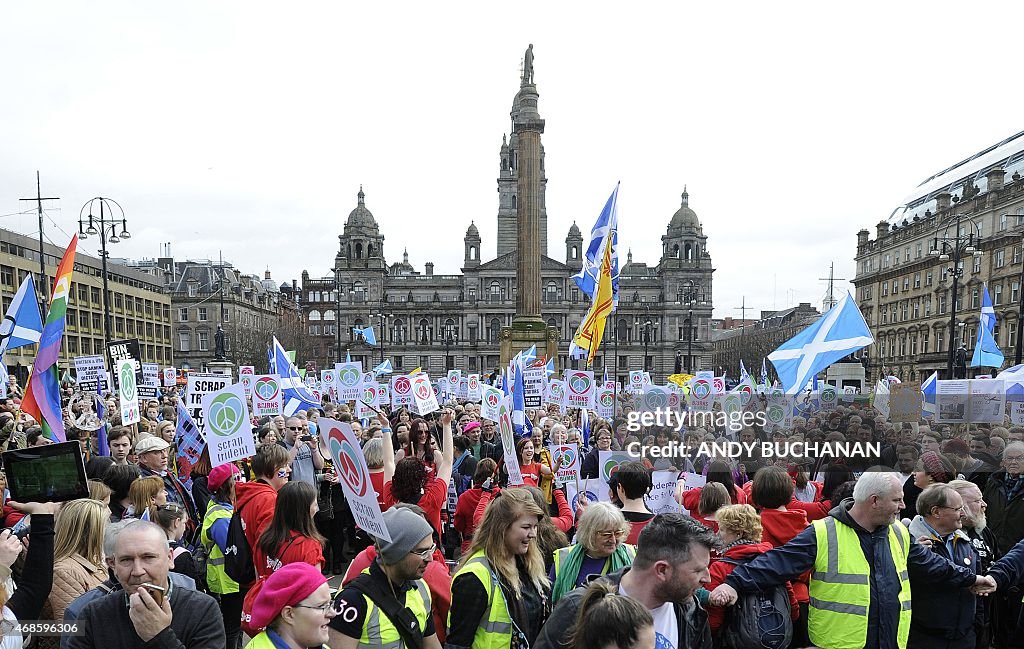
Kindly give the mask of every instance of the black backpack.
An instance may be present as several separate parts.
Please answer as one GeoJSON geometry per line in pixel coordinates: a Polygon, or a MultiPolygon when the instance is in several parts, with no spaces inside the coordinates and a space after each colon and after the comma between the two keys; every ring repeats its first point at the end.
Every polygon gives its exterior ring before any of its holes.
{"type": "MultiPolygon", "coordinates": [[[[741,593],[735,605],[727,609],[726,622],[720,635],[723,647],[727,649],[786,649],[790,645],[793,635],[790,600],[787,587],[783,584],[764,591],[741,593]]],[[[758,555],[753,555],[740,560],[725,558],[719,560],[734,565],[745,564],[758,555]]]]}
{"type": "Polygon", "coordinates": [[[241,509],[236,508],[232,514],[229,523],[226,548],[224,553],[225,569],[227,576],[241,585],[249,584],[256,579],[256,574],[252,554],[252,550],[245,535],[244,526],[240,515],[241,509]]]}

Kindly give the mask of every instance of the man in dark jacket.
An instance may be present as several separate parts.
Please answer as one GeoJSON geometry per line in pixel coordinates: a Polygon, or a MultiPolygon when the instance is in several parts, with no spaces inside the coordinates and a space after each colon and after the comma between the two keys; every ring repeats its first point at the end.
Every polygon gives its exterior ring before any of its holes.
{"type": "Polygon", "coordinates": [[[104,649],[108,647],[147,649],[223,649],[226,641],[222,616],[215,600],[200,592],[175,587],[168,577],[170,565],[170,551],[165,533],[157,524],[139,520],[128,523],[117,537],[113,559],[114,571],[123,590],[113,592],[87,604],[80,613],[78,634],[69,643],[70,649],[104,649]],[[164,590],[153,594],[141,584],[153,584],[164,590]]]}
{"type": "MultiPolygon", "coordinates": [[[[949,483],[961,496],[964,506],[962,514],[963,530],[967,535],[978,557],[977,574],[988,575],[990,566],[999,558],[995,537],[987,525],[986,511],[987,507],[980,489],[975,483],[964,480],[954,480],[949,483]]],[[[977,605],[974,625],[976,638],[975,649],[989,649],[993,635],[993,611],[996,597],[985,597],[977,600],[977,605]]]]}
{"type": "MultiPolygon", "coordinates": [[[[715,535],[688,516],[671,513],[658,515],[644,527],[639,536],[636,556],[631,567],[599,578],[617,585],[618,591],[633,598],[650,610],[655,622],[656,646],[671,646],[681,649],[711,649],[712,641],[707,615],[695,597],[696,591],[711,580],[708,570],[711,549],[719,546],[715,535]],[[664,637],[665,629],[677,629],[676,637],[664,637]]],[[[587,587],[579,587],[560,598],[542,629],[536,643],[536,649],[567,649],[572,646],[570,636],[577,617],[580,602],[587,587]]]]}
{"type": "MultiPolygon", "coordinates": [[[[812,640],[817,646],[840,647],[870,647],[880,649],[897,649],[901,610],[905,610],[901,594],[905,599],[896,559],[890,549],[893,542],[906,549],[905,560],[911,583],[957,588],[990,585],[988,578],[978,577],[968,568],[954,565],[911,540],[897,517],[903,506],[902,480],[896,473],[866,472],[857,481],[853,499],[847,499],[831,510],[830,515],[819,525],[817,521],[789,542],[735,569],[725,582],[711,594],[710,602],[715,605],[731,605],[738,599],[738,593],[765,590],[793,579],[812,568],[811,595],[813,601],[816,579],[823,579],[830,574],[827,568],[817,566],[819,528],[827,531],[830,525],[839,532],[839,526],[846,526],[841,535],[847,537],[851,530],[855,533],[864,560],[870,568],[867,581],[870,597],[866,611],[843,611],[851,618],[847,623],[848,627],[860,626],[860,636],[814,638],[816,608],[812,606],[809,613],[812,640]],[[857,621],[858,614],[867,619],[857,621]]],[[[833,556],[823,557],[832,562],[833,556]]],[[[836,548],[836,558],[841,548],[836,548]]]]}
{"type": "MultiPolygon", "coordinates": [[[[1024,455],[1024,443],[1012,442],[1004,449],[1002,461],[1003,469],[990,477],[983,492],[988,508],[986,513],[989,525],[996,539],[999,552],[1006,552],[1024,538],[1024,455]]],[[[1003,645],[1012,648],[1024,647],[1024,640],[1017,631],[1017,621],[1021,614],[1022,593],[1020,587],[1015,584],[1006,591],[1000,593],[996,603],[998,625],[994,632],[1003,645]]]]}

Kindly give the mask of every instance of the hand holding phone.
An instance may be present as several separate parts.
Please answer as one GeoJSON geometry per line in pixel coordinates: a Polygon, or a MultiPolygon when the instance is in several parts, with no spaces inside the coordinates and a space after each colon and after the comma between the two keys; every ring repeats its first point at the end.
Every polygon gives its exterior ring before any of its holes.
{"type": "Polygon", "coordinates": [[[144,583],[139,587],[145,589],[151,595],[158,606],[162,606],[166,590],[165,588],[149,583],[144,583]]]}

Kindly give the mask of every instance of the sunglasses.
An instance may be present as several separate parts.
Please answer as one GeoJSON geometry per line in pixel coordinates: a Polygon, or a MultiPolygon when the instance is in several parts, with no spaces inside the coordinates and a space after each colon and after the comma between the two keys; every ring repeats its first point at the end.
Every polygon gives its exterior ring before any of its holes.
{"type": "Polygon", "coordinates": [[[286,428],[289,430],[295,431],[299,431],[303,430],[303,426],[298,426],[292,427],[294,426],[290,426],[286,428]]]}

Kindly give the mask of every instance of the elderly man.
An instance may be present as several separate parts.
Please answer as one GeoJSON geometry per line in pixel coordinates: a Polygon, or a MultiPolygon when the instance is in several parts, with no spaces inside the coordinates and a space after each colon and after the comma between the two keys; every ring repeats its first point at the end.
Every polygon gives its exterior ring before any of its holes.
{"type": "Polygon", "coordinates": [[[199,524],[195,505],[190,493],[172,472],[168,471],[169,444],[160,437],[151,436],[139,440],[135,446],[135,453],[142,477],[153,476],[161,477],[166,487],[168,502],[172,502],[185,508],[189,517],[190,524],[193,528],[199,524]]]}
{"type": "Polygon", "coordinates": [[[908,530],[896,519],[903,506],[902,483],[897,473],[867,472],[857,480],[853,496],[832,509],[828,517],[814,522],[788,543],[768,552],[737,568],[710,596],[712,605],[731,605],[738,599],[738,592],[762,591],[794,579],[813,568],[809,589],[808,629],[811,641],[817,646],[832,649],[901,649],[906,648],[911,624],[911,582],[948,587],[992,587],[991,579],[975,575],[968,567],[954,565],[913,541],[908,530]]]}
{"type": "MultiPolygon", "coordinates": [[[[976,597],[970,591],[939,588],[919,589],[915,594],[908,647],[945,648],[973,647],[975,642],[976,597]]],[[[963,497],[949,484],[936,483],[924,489],[918,498],[917,504],[919,513],[910,524],[909,531],[919,542],[955,565],[963,565],[979,573],[979,558],[968,535],[962,530],[963,497]]]]}
{"type": "MultiPolygon", "coordinates": [[[[993,562],[999,558],[995,536],[987,526],[986,511],[987,507],[981,491],[975,483],[964,480],[953,480],[948,485],[957,491],[963,500],[964,506],[961,515],[964,531],[970,539],[978,558],[977,573],[987,575],[993,562]]],[[[993,614],[996,598],[986,597],[978,600],[975,621],[976,649],[989,649],[993,634],[993,614]]]]}
{"type": "MultiPolygon", "coordinates": [[[[1024,538],[1024,446],[1023,442],[1015,441],[1007,444],[1002,457],[1002,469],[990,476],[983,492],[988,508],[987,515],[988,523],[996,539],[997,547],[1000,552],[1007,552],[1024,538]]],[[[1018,636],[1016,623],[1021,614],[1021,593],[1003,593],[997,603],[999,626],[996,631],[999,638],[1009,641],[1013,637],[1018,636]]]]}
{"type": "Polygon", "coordinates": [[[123,592],[113,592],[85,605],[79,616],[79,633],[69,643],[69,649],[105,649],[109,647],[158,649],[184,647],[191,649],[224,649],[225,635],[222,617],[215,600],[206,594],[176,586],[167,578],[173,562],[166,535],[158,525],[145,521],[133,521],[124,527],[118,536],[114,547],[113,570],[123,592]],[[163,590],[149,589],[150,584],[163,590]]]}

